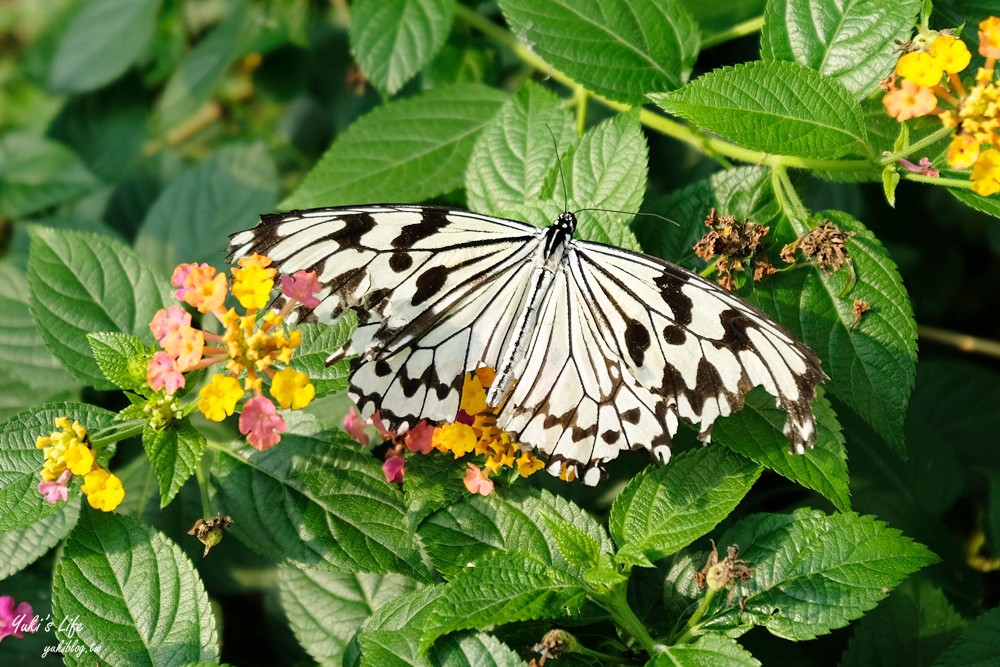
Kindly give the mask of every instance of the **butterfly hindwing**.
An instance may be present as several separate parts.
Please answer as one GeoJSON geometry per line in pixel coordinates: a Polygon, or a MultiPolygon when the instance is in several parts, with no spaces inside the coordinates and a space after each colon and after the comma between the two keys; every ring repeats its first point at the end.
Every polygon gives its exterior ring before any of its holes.
{"type": "Polygon", "coordinates": [[[816,384],[825,377],[816,355],[763,313],[717,285],[672,264],[605,245],[573,241],[569,261],[598,313],[611,313],[621,325],[605,327],[602,331],[612,334],[605,341],[625,362],[629,371],[640,384],[668,400],[668,408],[689,423],[701,425],[702,438],[707,440],[714,420],[740,409],[750,388],[760,385],[777,399],[777,405],[789,414],[785,430],[795,451],[802,452],[815,438],[815,424],[811,409],[816,384]]]}

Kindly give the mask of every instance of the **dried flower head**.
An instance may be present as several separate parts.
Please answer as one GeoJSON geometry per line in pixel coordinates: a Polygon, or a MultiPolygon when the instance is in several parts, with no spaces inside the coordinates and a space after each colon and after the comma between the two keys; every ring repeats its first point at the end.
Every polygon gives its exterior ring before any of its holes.
{"type": "Polygon", "coordinates": [[[707,261],[717,257],[716,264],[717,282],[730,291],[737,287],[733,272],[750,272],[754,280],[759,280],[774,272],[763,253],[762,240],[770,231],[768,227],[748,220],[740,222],[733,216],[719,216],[713,207],[704,223],[710,230],[695,244],[694,249],[697,256],[707,261]]]}
{"type": "Polygon", "coordinates": [[[845,232],[827,219],[818,226],[783,248],[781,252],[781,258],[788,263],[794,263],[796,250],[800,251],[803,257],[824,269],[827,274],[833,273],[851,262],[846,242],[853,232],[845,232]]]}

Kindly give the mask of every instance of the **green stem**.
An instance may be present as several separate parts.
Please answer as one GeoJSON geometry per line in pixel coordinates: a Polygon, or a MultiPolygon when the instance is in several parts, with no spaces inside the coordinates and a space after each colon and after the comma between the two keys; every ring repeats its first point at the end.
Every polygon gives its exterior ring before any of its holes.
{"type": "Polygon", "coordinates": [[[772,170],[772,186],[780,207],[789,218],[797,233],[802,234],[805,230],[805,224],[808,217],[808,211],[798,196],[786,170],[782,167],[778,166],[772,170]]]}
{"type": "Polygon", "coordinates": [[[616,586],[607,593],[595,598],[595,601],[609,613],[613,621],[623,630],[638,641],[644,649],[651,655],[655,652],[656,643],[642,622],[635,614],[628,604],[625,586],[616,586]]]}
{"type": "Polygon", "coordinates": [[[706,278],[712,275],[716,271],[717,265],[719,258],[716,258],[701,271],[699,275],[706,278]]]}
{"type": "Polygon", "coordinates": [[[710,608],[713,599],[718,591],[709,587],[697,608],[685,625],[684,632],[672,643],[676,645],[690,643],[698,634],[699,624],[710,608]]]}
{"type": "Polygon", "coordinates": [[[880,164],[885,165],[895,162],[902,157],[906,157],[915,153],[923,148],[936,142],[953,132],[955,128],[943,127],[929,135],[897,152],[886,155],[878,161],[880,164]]]}
{"type": "Polygon", "coordinates": [[[134,436],[141,435],[147,420],[137,419],[121,423],[117,423],[105,428],[90,434],[90,441],[95,450],[107,445],[134,436]]]}
{"type": "Polygon", "coordinates": [[[709,48],[733,39],[741,37],[760,31],[764,23],[764,16],[759,16],[735,25],[721,32],[710,35],[703,40],[701,44],[702,49],[709,48]]]}
{"type": "Polygon", "coordinates": [[[931,184],[946,187],[965,189],[972,189],[972,181],[963,179],[934,177],[900,170],[900,174],[907,180],[931,184]]]}
{"type": "Polygon", "coordinates": [[[206,473],[206,462],[211,455],[206,453],[195,469],[198,485],[200,492],[202,508],[202,515],[205,520],[212,518],[212,511],[209,493],[209,486],[208,477],[206,473]]]}
{"type": "Polygon", "coordinates": [[[578,135],[582,136],[586,128],[586,120],[588,108],[589,91],[582,86],[578,86],[574,93],[574,101],[576,105],[576,131],[578,135]]]}
{"type": "MultiPolygon", "coordinates": [[[[641,109],[640,122],[646,126],[674,139],[688,144],[701,152],[711,152],[742,162],[747,163],[829,171],[869,171],[876,175],[873,160],[845,160],[804,158],[792,156],[774,155],[741,147],[727,141],[696,132],[689,127],[648,109],[641,109]]],[[[455,17],[481,32],[495,42],[510,49],[519,59],[572,90],[581,84],[553,68],[519,41],[510,33],[467,7],[458,4],[455,17]]],[[[624,112],[630,109],[630,105],[614,101],[592,92],[590,98],[613,110],[624,112]]]]}

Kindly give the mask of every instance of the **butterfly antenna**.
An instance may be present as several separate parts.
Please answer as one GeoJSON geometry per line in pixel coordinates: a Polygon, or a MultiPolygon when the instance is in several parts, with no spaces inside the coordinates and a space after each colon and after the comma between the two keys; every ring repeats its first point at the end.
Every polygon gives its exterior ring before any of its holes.
{"type": "Polygon", "coordinates": [[[564,194],[564,205],[563,210],[568,212],[568,189],[566,183],[565,175],[561,163],[561,159],[559,153],[559,149],[558,142],[551,127],[547,124],[545,126],[549,133],[554,145],[554,151],[557,163],[557,167],[559,172],[564,194]]]}
{"type": "Polygon", "coordinates": [[[635,216],[645,216],[654,217],[679,227],[681,226],[679,222],[670,218],[659,214],[648,212],[633,212],[621,210],[590,207],[574,211],[574,214],[586,211],[594,211],[614,213],[635,216]]]}

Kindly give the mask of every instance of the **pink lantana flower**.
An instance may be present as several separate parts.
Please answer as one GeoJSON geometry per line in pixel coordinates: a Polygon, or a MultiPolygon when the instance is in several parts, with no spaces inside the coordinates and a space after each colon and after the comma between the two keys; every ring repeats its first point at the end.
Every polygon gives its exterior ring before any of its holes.
{"type": "Polygon", "coordinates": [[[404,471],[404,457],[401,455],[393,455],[386,459],[382,467],[384,473],[388,482],[399,484],[403,483],[404,471]]]}
{"type": "Polygon", "coordinates": [[[430,453],[434,449],[432,441],[435,428],[425,421],[421,421],[404,435],[404,441],[407,448],[411,451],[426,454],[430,453]]]}
{"type": "Polygon", "coordinates": [[[321,301],[314,295],[320,291],[321,287],[315,272],[298,271],[292,276],[282,275],[280,281],[282,293],[288,298],[296,300],[309,309],[318,307],[321,301]]]}
{"type": "Polygon", "coordinates": [[[486,473],[473,463],[470,462],[465,476],[463,482],[470,493],[474,494],[478,493],[483,496],[487,496],[493,492],[494,488],[494,483],[489,478],[486,473]]]}
{"type": "Polygon", "coordinates": [[[147,381],[154,392],[164,389],[167,395],[173,394],[185,386],[185,379],[178,367],[178,363],[167,352],[159,351],[154,354],[147,367],[147,381]]]}
{"type": "Polygon", "coordinates": [[[369,441],[369,437],[365,432],[366,425],[365,421],[360,418],[360,416],[352,405],[343,422],[343,427],[346,433],[353,439],[362,445],[367,445],[369,441]]]}
{"type": "Polygon", "coordinates": [[[272,402],[263,396],[256,396],[246,402],[239,420],[239,429],[241,433],[247,436],[247,440],[250,445],[260,450],[265,450],[277,445],[281,438],[280,434],[286,430],[287,426],[272,402]]]}
{"type": "Polygon", "coordinates": [[[50,481],[44,481],[39,484],[37,488],[39,493],[43,495],[47,503],[56,504],[61,501],[66,501],[68,498],[68,485],[73,473],[68,468],[57,479],[50,481]]]}
{"type": "Polygon", "coordinates": [[[176,305],[173,305],[168,308],[159,310],[154,316],[150,324],[150,329],[157,341],[163,344],[174,336],[182,329],[190,327],[192,322],[191,315],[182,308],[176,305]]]}
{"type": "MultiPolygon", "coordinates": [[[[174,293],[175,298],[183,301],[185,294],[192,288],[185,285],[188,276],[192,270],[200,266],[196,263],[185,263],[177,266],[171,276],[171,284],[178,288],[174,293]]],[[[209,266],[205,262],[201,264],[202,268],[209,266]]]]}
{"type": "Polygon", "coordinates": [[[24,631],[33,632],[37,629],[30,625],[33,618],[33,610],[30,604],[22,601],[15,609],[13,596],[0,596],[0,641],[9,636],[22,639],[24,631]]]}

